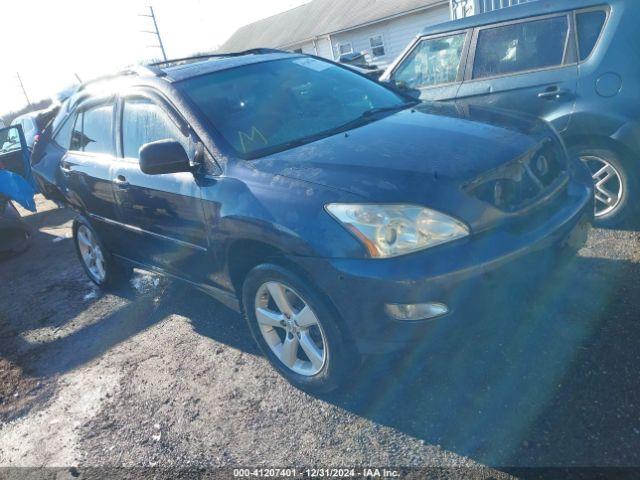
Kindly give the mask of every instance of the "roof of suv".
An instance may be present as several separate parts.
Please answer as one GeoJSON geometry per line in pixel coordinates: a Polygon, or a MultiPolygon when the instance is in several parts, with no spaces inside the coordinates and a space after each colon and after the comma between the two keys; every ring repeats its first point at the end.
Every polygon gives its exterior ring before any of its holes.
{"type": "Polygon", "coordinates": [[[246,65],[274,60],[299,57],[304,55],[273,49],[258,48],[236,53],[203,55],[170,60],[146,65],[135,65],[115,74],[96,78],[86,82],[76,88],[69,98],[71,104],[75,104],[79,100],[91,96],[91,90],[98,91],[106,85],[111,84],[115,81],[121,81],[128,77],[134,77],[150,79],[164,79],[170,82],[176,82],[197,76],[246,65]]]}
{"type": "Polygon", "coordinates": [[[178,60],[155,64],[153,66],[162,70],[171,81],[178,81],[197,76],[246,65],[285,58],[301,56],[300,54],[296,54],[283,51],[261,49],[255,51],[241,52],[237,54],[223,55],[215,55],[208,57],[197,57],[178,60]]]}
{"type": "Polygon", "coordinates": [[[422,31],[422,35],[431,35],[453,31],[460,30],[491,24],[548,14],[615,3],[618,0],[538,0],[528,2],[521,4],[451,21],[428,27],[422,31]]]}

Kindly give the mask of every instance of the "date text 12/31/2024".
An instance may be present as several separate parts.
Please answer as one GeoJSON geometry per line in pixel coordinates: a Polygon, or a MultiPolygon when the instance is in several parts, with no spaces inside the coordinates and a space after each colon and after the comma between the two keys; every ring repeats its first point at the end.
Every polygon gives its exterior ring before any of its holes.
{"type": "Polygon", "coordinates": [[[239,468],[233,470],[233,476],[236,478],[339,478],[396,478],[400,477],[400,472],[394,469],[380,468],[368,468],[363,468],[239,468]]]}

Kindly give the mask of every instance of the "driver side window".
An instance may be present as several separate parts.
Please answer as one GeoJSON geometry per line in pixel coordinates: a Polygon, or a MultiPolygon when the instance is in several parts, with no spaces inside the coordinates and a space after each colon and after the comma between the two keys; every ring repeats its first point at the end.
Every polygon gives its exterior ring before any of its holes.
{"type": "Polygon", "coordinates": [[[195,146],[192,140],[184,135],[179,128],[166,112],[158,105],[146,98],[127,98],[124,103],[122,118],[122,137],[124,157],[138,160],[139,156],[139,150],[145,144],[161,140],[175,140],[182,144],[190,158],[194,158],[195,146]]]}
{"type": "Polygon", "coordinates": [[[445,37],[423,39],[400,65],[391,78],[396,84],[412,88],[422,88],[456,82],[462,59],[462,55],[466,34],[462,33],[445,37]]]}
{"type": "Polygon", "coordinates": [[[19,133],[18,129],[13,126],[3,130],[3,131],[0,135],[0,142],[1,152],[4,153],[19,150],[22,148],[20,140],[19,133]]]}

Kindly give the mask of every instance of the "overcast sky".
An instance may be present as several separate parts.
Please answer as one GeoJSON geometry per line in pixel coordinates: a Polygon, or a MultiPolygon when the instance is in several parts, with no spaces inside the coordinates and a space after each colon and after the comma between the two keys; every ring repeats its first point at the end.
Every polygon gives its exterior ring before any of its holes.
{"type": "Polygon", "coordinates": [[[152,29],[151,19],[136,16],[148,12],[147,5],[153,5],[168,56],[175,58],[199,51],[210,50],[220,45],[238,28],[246,24],[303,4],[305,0],[63,0],[21,0],[4,2],[0,35],[3,51],[0,73],[0,115],[27,105],[18,83],[16,72],[20,73],[30,99],[36,101],[50,96],[75,81],[74,73],[85,79],[108,73],[159,54],[159,50],[146,47],[155,43],[155,37],[139,31],[152,29]]]}

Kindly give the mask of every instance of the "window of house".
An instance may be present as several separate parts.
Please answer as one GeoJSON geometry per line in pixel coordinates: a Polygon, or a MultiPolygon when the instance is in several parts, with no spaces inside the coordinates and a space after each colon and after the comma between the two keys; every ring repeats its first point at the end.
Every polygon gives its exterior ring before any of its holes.
{"type": "Polygon", "coordinates": [[[449,36],[422,40],[401,64],[394,74],[393,79],[397,84],[412,88],[421,88],[455,82],[458,76],[466,34],[463,33],[449,36]]]}
{"type": "Polygon", "coordinates": [[[122,120],[123,153],[126,158],[139,159],[139,149],[145,144],[161,140],[175,140],[181,142],[188,153],[192,153],[195,148],[190,140],[184,136],[176,124],[160,106],[147,99],[141,98],[132,98],[125,101],[122,120]]]}
{"type": "Polygon", "coordinates": [[[114,155],[113,140],[113,104],[99,106],[85,110],[77,115],[74,127],[71,135],[70,150],[81,151],[89,153],[114,155]]]}
{"type": "Polygon", "coordinates": [[[296,48],[298,49],[294,49],[293,52],[294,53],[302,54],[303,52],[302,48],[296,48]]]}
{"type": "Polygon", "coordinates": [[[473,72],[473,78],[483,78],[558,66],[563,62],[569,28],[568,17],[563,15],[556,17],[484,29],[479,33],[473,72]]]}
{"type": "Polygon", "coordinates": [[[600,35],[606,19],[606,12],[601,10],[578,13],[576,16],[577,27],[580,55],[580,61],[584,60],[590,56],[596,45],[598,39],[600,35]]]}
{"type": "Polygon", "coordinates": [[[342,55],[353,53],[352,43],[348,42],[347,43],[343,43],[339,44],[339,54],[342,55]]]}
{"type": "Polygon", "coordinates": [[[383,37],[382,35],[377,35],[369,38],[371,49],[371,53],[374,58],[381,57],[385,55],[385,49],[383,37]]]}

